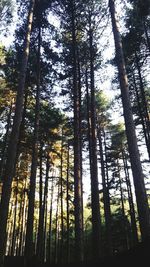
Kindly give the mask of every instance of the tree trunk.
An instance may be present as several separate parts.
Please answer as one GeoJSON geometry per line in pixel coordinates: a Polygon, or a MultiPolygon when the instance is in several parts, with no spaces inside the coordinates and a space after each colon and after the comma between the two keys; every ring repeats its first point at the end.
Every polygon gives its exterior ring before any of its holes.
{"type": "Polygon", "coordinates": [[[79,135],[80,129],[80,107],[79,94],[79,90],[77,82],[77,47],[76,40],[75,19],[75,5],[74,0],[71,0],[70,4],[72,19],[71,17],[72,29],[72,40],[73,62],[73,79],[74,101],[74,190],[75,198],[74,196],[75,214],[75,245],[76,257],[76,261],[83,261],[83,232],[82,225],[83,227],[82,220],[82,191],[81,193],[82,187],[81,166],[81,158],[80,151],[81,153],[80,142],[80,133],[79,135]]]}
{"type": "Polygon", "coordinates": [[[102,140],[102,131],[99,126],[98,132],[98,136],[100,151],[100,155],[101,169],[102,183],[103,187],[103,191],[104,209],[105,221],[106,233],[106,237],[107,251],[107,255],[112,255],[113,250],[112,246],[112,242],[111,225],[111,216],[110,203],[109,192],[109,188],[107,184],[105,170],[104,154],[102,140]]]}
{"type": "Polygon", "coordinates": [[[132,239],[132,246],[133,246],[137,245],[138,241],[137,228],[135,214],[134,204],[133,199],[131,186],[129,174],[128,169],[127,159],[126,158],[125,153],[122,148],[122,155],[124,168],[126,184],[127,184],[128,197],[130,212],[131,223],[132,239]]]}
{"type": "Polygon", "coordinates": [[[56,210],[55,221],[56,219],[55,226],[55,233],[54,248],[54,263],[57,264],[58,258],[58,220],[59,204],[59,200],[60,188],[60,184],[58,181],[58,188],[57,197],[56,210]]]}
{"type": "Polygon", "coordinates": [[[93,31],[91,27],[91,15],[89,15],[89,31],[90,61],[90,77],[91,95],[90,93],[91,101],[90,105],[91,117],[91,190],[92,218],[92,228],[93,248],[93,260],[97,260],[100,257],[101,253],[101,226],[100,207],[99,192],[98,177],[97,156],[97,138],[96,125],[95,94],[94,73],[94,65],[93,44],[93,31]]]}
{"type": "Polygon", "coordinates": [[[139,79],[140,85],[141,98],[142,102],[142,107],[143,113],[145,120],[147,130],[148,142],[148,147],[150,151],[150,122],[148,110],[147,100],[145,94],[144,86],[142,77],[141,73],[141,69],[137,54],[138,53],[135,53],[136,63],[137,68],[138,72],[139,79]]]}
{"type": "Polygon", "coordinates": [[[8,155],[6,165],[6,171],[5,171],[3,187],[2,192],[2,197],[0,205],[0,266],[2,266],[5,253],[6,245],[6,235],[7,219],[8,215],[9,203],[11,192],[11,187],[13,176],[16,153],[20,126],[22,118],[23,102],[24,89],[25,85],[26,73],[27,66],[29,54],[30,38],[33,19],[33,14],[35,2],[35,0],[32,0],[30,4],[29,12],[28,17],[27,27],[24,45],[23,53],[22,58],[21,69],[19,78],[19,82],[16,103],[15,115],[14,117],[12,131],[9,144],[8,147],[8,155]]]}
{"type": "Polygon", "coordinates": [[[126,71],[124,58],[121,38],[118,25],[118,22],[116,18],[116,14],[115,9],[114,0],[109,0],[109,5],[112,23],[116,51],[117,63],[118,67],[120,84],[121,92],[123,107],[125,122],[127,138],[130,158],[135,190],[136,197],[138,210],[140,227],[142,240],[146,239],[146,238],[150,237],[150,216],[147,198],[144,181],[144,177],[139,154],[135,129],[130,99],[129,94],[129,89],[126,71]]]}
{"type": "Polygon", "coordinates": [[[52,178],[51,193],[50,209],[50,213],[49,226],[49,236],[48,251],[48,260],[50,264],[52,261],[51,256],[52,258],[52,218],[53,212],[52,214],[53,208],[53,203],[54,187],[54,178],[52,178]]]}
{"type": "Polygon", "coordinates": [[[67,229],[67,265],[70,261],[70,256],[69,249],[70,241],[69,243],[70,239],[70,229],[69,224],[70,220],[69,211],[70,210],[69,205],[69,167],[70,169],[69,162],[69,153],[70,155],[69,150],[70,150],[69,146],[69,142],[68,140],[68,144],[67,159],[67,172],[66,187],[66,206],[67,210],[66,215],[67,227],[66,231],[67,229]]]}
{"type": "Polygon", "coordinates": [[[120,194],[120,198],[121,202],[120,200],[121,205],[122,217],[123,222],[122,222],[124,227],[124,231],[123,235],[124,239],[124,249],[127,250],[129,249],[128,234],[126,222],[125,208],[124,203],[124,198],[123,191],[122,180],[121,175],[120,171],[121,172],[119,164],[119,160],[117,160],[118,175],[119,181],[120,194]]]}
{"type": "Polygon", "coordinates": [[[149,158],[150,160],[150,148],[149,139],[148,141],[149,137],[147,131],[146,123],[145,120],[145,116],[143,116],[142,107],[140,100],[140,96],[138,90],[135,78],[134,70],[133,72],[133,77],[134,87],[136,94],[137,101],[139,114],[141,121],[144,135],[145,139],[145,141],[146,145],[149,158]]]}
{"type": "Polygon", "coordinates": [[[43,174],[42,162],[43,156],[43,151],[41,150],[43,150],[42,146],[43,146],[41,143],[40,152],[40,179],[39,183],[40,181],[39,188],[39,222],[38,227],[37,244],[36,253],[38,260],[40,260],[42,255],[41,256],[42,246],[43,230],[42,231],[43,224],[42,226],[43,222],[42,217],[43,201],[43,180],[42,182],[43,174]]]}
{"type": "Polygon", "coordinates": [[[11,124],[12,107],[13,103],[11,101],[11,103],[7,119],[7,122],[6,131],[3,143],[1,154],[0,169],[0,183],[4,182],[3,181],[3,176],[4,168],[6,157],[7,148],[9,133],[10,128],[11,124]]]}
{"type": "Polygon", "coordinates": [[[63,210],[63,138],[64,138],[63,134],[63,130],[62,128],[62,133],[61,148],[61,157],[60,162],[61,160],[60,165],[60,196],[61,208],[60,206],[61,210],[61,234],[60,249],[60,256],[59,258],[61,264],[63,261],[63,251],[64,239],[63,241],[64,237],[64,225],[63,210]]]}
{"type": "Polygon", "coordinates": [[[16,191],[15,194],[15,206],[14,210],[15,209],[14,213],[13,228],[12,237],[11,252],[11,256],[14,256],[15,252],[16,235],[16,227],[17,217],[17,213],[18,197],[18,176],[17,178],[17,182],[15,190],[16,191]]]}
{"type": "Polygon", "coordinates": [[[36,100],[35,113],[34,132],[33,142],[32,155],[31,173],[30,180],[29,199],[28,212],[27,227],[26,234],[25,251],[25,255],[27,259],[30,259],[33,255],[34,251],[33,242],[33,235],[34,215],[34,207],[35,197],[36,177],[37,166],[38,152],[38,140],[39,124],[39,120],[40,100],[40,60],[41,40],[41,28],[39,28],[38,45],[37,64],[37,83],[36,100]]]}

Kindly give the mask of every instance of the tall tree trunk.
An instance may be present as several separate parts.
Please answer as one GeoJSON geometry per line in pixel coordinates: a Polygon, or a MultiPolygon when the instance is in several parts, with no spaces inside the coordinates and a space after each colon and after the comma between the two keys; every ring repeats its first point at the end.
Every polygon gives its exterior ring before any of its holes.
{"type": "Polygon", "coordinates": [[[141,98],[142,102],[142,107],[143,113],[145,120],[147,129],[148,141],[148,146],[150,150],[150,121],[149,117],[148,108],[147,99],[146,99],[144,87],[143,80],[141,72],[141,69],[139,61],[137,54],[138,53],[135,53],[136,63],[139,79],[140,85],[141,98]]]}
{"type": "Polygon", "coordinates": [[[81,68],[80,63],[79,50],[77,46],[77,62],[78,78],[78,83],[79,99],[79,128],[80,144],[80,162],[81,178],[81,196],[82,212],[82,228],[83,242],[84,244],[84,217],[83,200],[83,176],[82,159],[82,146],[83,148],[82,142],[83,138],[82,140],[82,110],[81,112],[82,108],[82,98],[81,81],[81,68]]]}
{"type": "Polygon", "coordinates": [[[96,120],[96,113],[95,98],[95,94],[94,73],[94,65],[93,44],[93,31],[91,27],[91,15],[89,15],[89,31],[90,61],[90,77],[91,95],[90,93],[91,101],[90,105],[91,117],[91,189],[92,219],[92,228],[93,248],[93,260],[97,260],[100,256],[101,252],[101,226],[100,207],[99,192],[98,177],[97,156],[97,141],[96,120]]]}
{"type": "Polygon", "coordinates": [[[53,203],[54,187],[54,178],[52,178],[51,191],[51,197],[50,206],[50,210],[49,214],[50,212],[49,227],[49,236],[48,251],[48,260],[50,264],[52,261],[52,218],[53,212],[52,214],[53,208],[53,203]]]}
{"type": "Polygon", "coordinates": [[[126,221],[126,217],[125,210],[124,201],[123,188],[122,183],[121,172],[119,164],[119,160],[117,160],[118,175],[119,181],[120,194],[120,198],[121,202],[120,200],[122,215],[122,220],[124,231],[123,235],[124,239],[124,248],[125,250],[129,249],[128,234],[126,221]]]}
{"type": "Polygon", "coordinates": [[[34,214],[35,193],[36,181],[37,162],[38,156],[38,139],[39,125],[39,121],[40,101],[40,64],[41,36],[41,29],[39,26],[38,45],[37,64],[37,81],[36,100],[35,113],[34,132],[33,142],[32,155],[31,173],[30,180],[29,199],[28,211],[27,226],[26,234],[25,251],[25,255],[27,259],[30,259],[33,255],[34,251],[33,236],[34,214]]]}
{"type": "Polygon", "coordinates": [[[12,107],[13,104],[11,101],[11,103],[7,119],[7,122],[6,131],[3,143],[1,154],[2,158],[1,156],[0,167],[0,184],[3,180],[3,176],[4,168],[6,157],[7,146],[8,142],[9,132],[11,124],[12,107]]]}
{"type": "Polygon", "coordinates": [[[80,111],[79,90],[77,80],[77,46],[76,39],[75,18],[75,4],[74,0],[71,0],[70,3],[71,12],[72,18],[71,16],[72,30],[72,41],[73,63],[73,79],[74,101],[74,193],[75,195],[74,199],[75,211],[75,245],[76,257],[76,261],[83,261],[83,232],[82,225],[83,227],[82,220],[82,191],[81,193],[82,187],[81,166],[81,158],[80,151],[81,153],[80,142],[80,111]]]}
{"type": "Polygon", "coordinates": [[[17,176],[17,181],[15,193],[15,206],[14,210],[15,208],[14,213],[13,228],[12,237],[11,252],[11,256],[14,256],[15,250],[16,234],[16,227],[17,217],[17,213],[18,197],[18,178],[17,176]]]}
{"type": "Polygon", "coordinates": [[[46,224],[45,224],[44,223],[44,219],[47,218],[47,202],[48,186],[48,182],[49,174],[50,164],[49,151],[47,151],[46,168],[46,175],[45,179],[44,196],[43,202],[42,213],[42,237],[43,241],[42,239],[42,245],[41,249],[42,253],[42,261],[44,261],[46,250],[45,252],[45,247],[44,243],[45,245],[46,233],[46,224]],[[44,228],[44,224],[45,226],[44,228]]]}
{"type": "Polygon", "coordinates": [[[61,234],[60,249],[60,255],[59,259],[62,264],[63,260],[63,251],[64,239],[63,241],[64,237],[64,225],[63,210],[63,138],[64,138],[63,134],[63,130],[62,128],[62,133],[61,148],[61,157],[60,162],[61,160],[60,165],[60,203],[61,201],[60,205],[61,203],[60,209],[61,207],[61,234]]]}
{"type": "Polygon", "coordinates": [[[26,199],[26,188],[27,180],[26,178],[24,182],[23,193],[21,201],[22,210],[21,214],[20,225],[20,233],[19,242],[18,255],[21,256],[22,256],[23,252],[22,254],[23,248],[23,239],[24,225],[25,215],[24,217],[25,213],[26,199]]]}
{"type": "Polygon", "coordinates": [[[135,214],[134,204],[133,199],[131,186],[129,174],[127,161],[124,150],[122,148],[122,155],[124,168],[126,184],[127,184],[128,197],[130,212],[131,223],[132,239],[132,245],[135,246],[138,242],[137,228],[135,214]]]}
{"type": "Polygon", "coordinates": [[[43,222],[42,217],[43,201],[43,172],[42,162],[43,158],[43,147],[42,149],[43,144],[41,144],[40,151],[40,179],[39,184],[40,182],[39,187],[39,220],[38,227],[37,244],[36,253],[38,260],[40,260],[42,255],[41,256],[42,246],[43,232],[42,228],[43,230],[43,224],[42,226],[43,222]]]}
{"type": "Polygon", "coordinates": [[[27,66],[29,54],[30,38],[33,19],[33,14],[34,10],[35,0],[31,0],[28,17],[27,27],[24,45],[23,53],[22,58],[21,69],[19,78],[19,82],[16,103],[15,115],[14,117],[12,130],[10,140],[8,147],[8,155],[6,165],[6,171],[5,171],[3,187],[2,192],[2,197],[0,205],[0,266],[2,266],[5,253],[6,245],[6,235],[7,219],[8,215],[9,203],[11,192],[11,187],[13,176],[16,153],[20,126],[22,118],[23,102],[24,91],[26,75],[27,66]]]}
{"type": "Polygon", "coordinates": [[[142,107],[140,99],[140,97],[137,86],[134,72],[133,70],[133,77],[134,87],[136,94],[137,101],[139,114],[141,121],[144,135],[145,139],[145,141],[146,145],[149,158],[150,160],[150,148],[149,139],[148,141],[149,137],[147,131],[146,123],[145,120],[145,116],[143,116],[142,107]]]}
{"type": "Polygon", "coordinates": [[[111,214],[110,205],[109,192],[109,188],[107,184],[106,177],[105,169],[104,154],[102,140],[102,131],[99,126],[98,133],[98,137],[100,150],[100,154],[101,170],[102,181],[103,189],[104,208],[105,221],[106,233],[106,239],[107,249],[108,255],[112,255],[113,250],[112,246],[112,242],[111,225],[111,214]]]}
{"type": "Polygon", "coordinates": [[[66,207],[67,209],[66,213],[67,229],[66,228],[67,232],[67,263],[69,263],[70,259],[69,247],[70,243],[69,240],[70,242],[70,227],[69,225],[70,221],[69,210],[70,212],[69,203],[69,168],[70,168],[69,164],[70,150],[69,146],[69,142],[68,140],[68,144],[67,159],[67,172],[66,187],[66,207]]]}
{"type": "Polygon", "coordinates": [[[60,188],[60,184],[58,181],[58,188],[57,197],[56,210],[55,221],[56,219],[55,226],[55,233],[54,248],[54,263],[57,264],[58,258],[58,220],[59,204],[59,200],[60,188]]]}
{"type": "Polygon", "coordinates": [[[119,30],[118,22],[116,18],[116,14],[115,9],[114,0],[109,0],[109,5],[112,23],[116,51],[117,63],[118,67],[120,84],[121,92],[123,107],[125,122],[127,138],[130,158],[135,190],[136,197],[138,210],[140,227],[142,240],[146,239],[146,238],[150,237],[150,216],[147,198],[144,181],[144,177],[139,154],[135,129],[130,99],[129,94],[129,89],[127,77],[125,64],[122,45],[122,42],[119,30]]]}

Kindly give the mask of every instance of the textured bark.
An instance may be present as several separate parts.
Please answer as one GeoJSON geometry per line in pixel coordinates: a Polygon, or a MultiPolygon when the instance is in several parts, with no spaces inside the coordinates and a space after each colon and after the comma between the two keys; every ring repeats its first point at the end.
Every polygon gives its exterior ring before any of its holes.
{"type": "Polygon", "coordinates": [[[8,147],[8,155],[6,165],[6,171],[5,171],[3,187],[2,192],[2,197],[0,207],[0,266],[2,266],[3,262],[3,258],[5,253],[6,243],[6,230],[8,213],[10,196],[11,194],[11,187],[13,176],[15,162],[19,132],[21,122],[22,118],[23,105],[24,89],[25,85],[26,73],[27,66],[29,54],[30,38],[33,18],[33,14],[35,2],[35,0],[32,0],[30,4],[26,33],[23,52],[22,59],[21,68],[19,78],[18,90],[17,94],[16,105],[15,113],[14,117],[12,130],[10,140],[8,147]]]}
{"type": "Polygon", "coordinates": [[[122,101],[123,105],[123,109],[125,122],[129,153],[130,158],[135,190],[137,204],[138,210],[140,227],[142,240],[146,239],[146,238],[150,237],[150,216],[147,198],[144,181],[144,177],[142,168],[140,160],[140,157],[137,144],[137,140],[134,123],[130,99],[129,94],[129,89],[127,77],[125,64],[121,38],[118,25],[118,22],[116,18],[116,14],[115,9],[114,0],[109,0],[109,5],[112,23],[116,52],[117,63],[118,67],[120,84],[122,101]]]}

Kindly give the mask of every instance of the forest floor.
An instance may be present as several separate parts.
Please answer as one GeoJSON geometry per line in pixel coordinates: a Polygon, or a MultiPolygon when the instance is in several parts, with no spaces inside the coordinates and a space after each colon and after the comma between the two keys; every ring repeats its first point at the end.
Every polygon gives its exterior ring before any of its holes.
{"type": "Polygon", "coordinates": [[[51,264],[47,263],[39,264],[36,260],[36,258],[32,259],[28,264],[24,262],[24,257],[15,257],[9,256],[5,257],[5,262],[4,267],[13,267],[11,266],[18,267],[85,267],[83,266],[90,267],[108,267],[106,266],[113,267],[120,267],[124,266],[128,267],[132,266],[133,267],[138,267],[136,266],[144,267],[149,266],[150,260],[150,240],[148,241],[139,243],[137,246],[127,251],[121,252],[123,253],[118,253],[111,257],[106,257],[94,262],[93,261],[89,262],[78,263],[66,264],[51,264]]]}

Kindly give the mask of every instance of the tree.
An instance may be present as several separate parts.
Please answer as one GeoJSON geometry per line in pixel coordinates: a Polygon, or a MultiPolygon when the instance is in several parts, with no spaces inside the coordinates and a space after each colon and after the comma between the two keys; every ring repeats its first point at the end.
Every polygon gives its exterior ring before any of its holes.
{"type": "Polygon", "coordinates": [[[133,119],[129,94],[129,89],[124,58],[121,38],[119,30],[118,22],[116,18],[115,5],[113,0],[109,0],[109,7],[111,16],[115,45],[116,50],[117,64],[119,73],[119,77],[121,93],[125,122],[127,138],[130,158],[133,176],[137,203],[138,209],[139,218],[141,234],[143,240],[150,237],[150,217],[147,198],[144,182],[144,178],[137,144],[137,141],[133,119]]]}
{"type": "Polygon", "coordinates": [[[32,0],[30,4],[30,8],[29,9],[27,26],[25,39],[24,43],[24,47],[22,61],[20,74],[19,78],[18,91],[16,102],[15,117],[14,115],[13,126],[11,136],[8,148],[8,155],[5,170],[4,180],[2,192],[2,197],[0,207],[0,263],[2,266],[3,258],[5,253],[6,241],[6,231],[9,203],[11,191],[11,187],[13,176],[14,167],[16,154],[17,144],[18,142],[19,132],[22,116],[23,104],[24,90],[26,74],[28,60],[29,54],[30,38],[32,26],[35,1],[33,0],[32,0]]]}
{"type": "Polygon", "coordinates": [[[12,0],[2,0],[0,3],[0,20],[1,24],[0,29],[0,34],[5,31],[5,35],[6,33],[6,27],[10,24],[12,19],[13,5],[12,0]]]}

